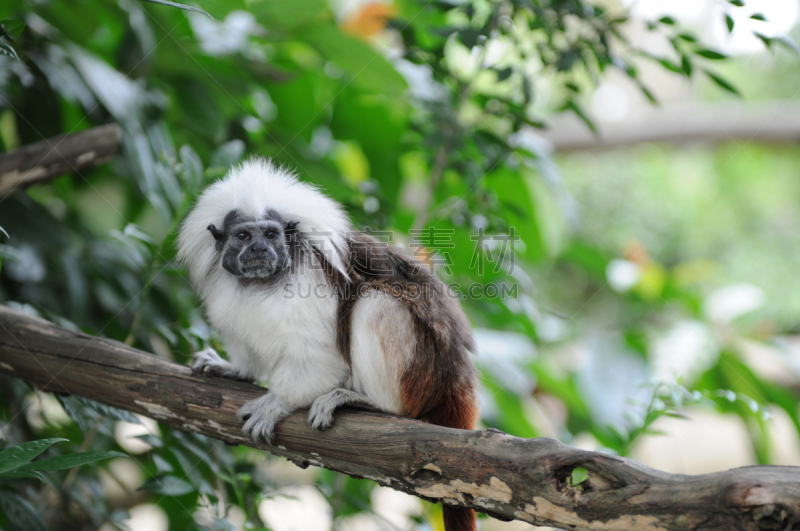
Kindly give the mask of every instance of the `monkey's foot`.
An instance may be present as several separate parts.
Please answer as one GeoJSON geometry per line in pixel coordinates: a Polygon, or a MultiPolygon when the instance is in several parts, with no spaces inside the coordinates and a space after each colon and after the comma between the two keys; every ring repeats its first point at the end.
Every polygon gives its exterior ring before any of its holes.
{"type": "Polygon", "coordinates": [[[336,409],[347,404],[356,405],[368,409],[380,410],[380,408],[376,403],[366,396],[343,388],[337,388],[330,392],[317,398],[311,406],[308,418],[308,422],[311,427],[320,430],[324,430],[329,428],[333,425],[334,419],[333,415],[336,409]]]}
{"type": "Polygon", "coordinates": [[[273,393],[267,393],[264,396],[246,403],[241,407],[237,413],[237,417],[245,422],[243,429],[243,433],[250,437],[257,443],[265,443],[271,445],[274,434],[275,427],[279,421],[286,417],[290,413],[273,393]]]}
{"type": "Polygon", "coordinates": [[[209,347],[194,354],[191,367],[193,375],[198,375],[204,373],[210,376],[222,377],[248,383],[254,383],[254,378],[243,374],[238,370],[229,362],[220,357],[213,348],[209,347]]]}

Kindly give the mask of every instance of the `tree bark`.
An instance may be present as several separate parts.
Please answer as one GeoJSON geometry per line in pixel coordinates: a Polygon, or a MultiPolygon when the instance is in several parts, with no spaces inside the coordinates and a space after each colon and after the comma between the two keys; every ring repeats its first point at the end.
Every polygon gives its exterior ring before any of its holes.
{"type": "Polygon", "coordinates": [[[117,124],[113,123],[91,128],[77,133],[61,135],[25,146],[9,152],[0,154],[0,197],[5,197],[18,190],[36,183],[48,181],[60,175],[96,166],[110,160],[118,150],[122,131],[117,124]]]}
{"type": "MultiPolygon", "coordinates": [[[[391,415],[345,409],[338,413],[334,427],[321,433],[306,426],[305,411],[297,412],[280,423],[273,446],[258,446],[262,450],[288,458],[300,466],[320,466],[379,483],[425,499],[474,508],[493,516],[568,529],[630,531],[683,530],[800,530],[800,467],[756,466],[703,475],[677,475],[656,471],[629,459],[571,448],[551,439],[520,439],[495,430],[464,431],[439,427],[391,415]],[[578,466],[587,469],[589,478],[576,489],[567,480],[578,466]]],[[[43,391],[78,395],[157,419],[161,422],[234,444],[255,445],[240,433],[241,425],[234,414],[241,405],[265,393],[263,387],[191,374],[189,368],[113,341],[63,329],[49,322],[0,305],[0,371],[26,380],[43,391]]]]}

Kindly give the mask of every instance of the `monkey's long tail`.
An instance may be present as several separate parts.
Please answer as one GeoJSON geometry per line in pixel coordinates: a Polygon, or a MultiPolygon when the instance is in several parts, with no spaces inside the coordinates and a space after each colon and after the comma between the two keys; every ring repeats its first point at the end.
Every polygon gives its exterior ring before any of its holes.
{"type": "Polygon", "coordinates": [[[446,531],[476,531],[476,527],[475,514],[473,509],[465,508],[458,508],[446,506],[442,506],[444,525],[446,531]]]}
{"type": "MultiPolygon", "coordinates": [[[[469,384],[453,393],[448,395],[432,414],[429,420],[430,423],[442,426],[461,429],[474,429],[478,414],[478,410],[472,386],[469,384]]],[[[442,505],[444,525],[445,531],[477,531],[474,509],[442,505]]]]}

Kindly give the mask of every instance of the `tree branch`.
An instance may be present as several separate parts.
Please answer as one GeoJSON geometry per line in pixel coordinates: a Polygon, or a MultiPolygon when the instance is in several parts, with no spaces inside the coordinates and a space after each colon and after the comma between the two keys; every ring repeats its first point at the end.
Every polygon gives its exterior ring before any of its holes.
{"type": "Polygon", "coordinates": [[[9,152],[0,154],[0,197],[4,197],[18,190],[36,183],[48,181],[60,175],[96,166],[107,161],[117,152],[122,132],[117,124],[112,123],[88,129],[77,133],[61,135],[25,146],[9,152]]]}
{"type": "Polygon", "coordinates": [[[616,122],[597,121],[598,135],[594,135],[581,120],[570,114],[564,114],[554,117],[548,124],[548,128],[534,133],[549,141],[556,151],[567,151],[591,149],[605,150],[626,145],[645,142],[684,144],[735,142],[740,143],[757,142],[780,143],[800,143],[800,105],[790,100],[764,103],[684,104],[669,104],[659,107],[645,107],[628,114],[632,116],[616,122]]]}
{"type": "MultiPolygon", "coordinates": [[[[275,446],[259,446],[263,450],[288,458],[300,466],[316,465],[376,481],[383,485],[430,500],[471,507],[501,518],[572,529],[631,531],[682,530],[784,530],[800,528],[800,467],[745,467],[724,472],[694,476],[666,474],[624,458],[572,448],[551,439],[519,439],[495,430],[464,431],[444,428],[385,414],[344,410],[337,414],[335,427],[322,433],[307,427],[304,411],[295,413],[279,424],[275,446]],[[576,467],[587,469],[589,478],[576,489],[566,481],[576,467]]],[[[244,403],[265,393],[260,387],[233,381],[191,375],[191,369],[113,341],[63,329],[48,322],[0,305],[0,370],[27,381],[47,392],[74,394],[155,418],[161,422],[234,444],[254,445],[242,434],[234,412],[244,403]]]]}

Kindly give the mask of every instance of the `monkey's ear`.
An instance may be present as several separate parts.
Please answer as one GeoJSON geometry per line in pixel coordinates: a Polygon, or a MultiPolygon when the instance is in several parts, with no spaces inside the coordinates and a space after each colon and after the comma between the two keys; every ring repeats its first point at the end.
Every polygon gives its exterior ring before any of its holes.
{"type": "Polygon", "coordinates": [[[285,224],[284,233],[286,238],[291,248],[295,248],[299,242],[299,230],[296,228],[300,221],[290,221],[285,224]]]}
{"type": "Polygon", "coordinates": [[[207,228],[212,234],[214,238],[217,242],[222,242],[225,238],[224,232],[223,231],[216,228],[214,224],[210,224],[207,228]]]}

